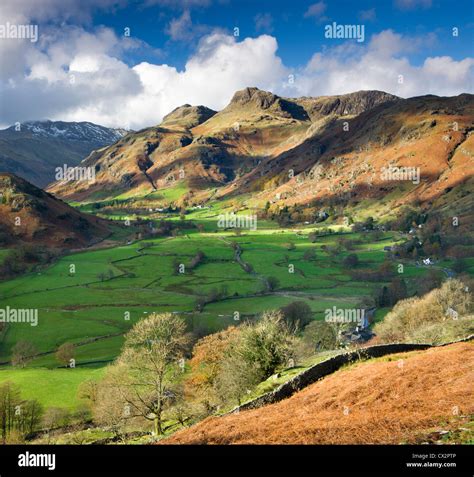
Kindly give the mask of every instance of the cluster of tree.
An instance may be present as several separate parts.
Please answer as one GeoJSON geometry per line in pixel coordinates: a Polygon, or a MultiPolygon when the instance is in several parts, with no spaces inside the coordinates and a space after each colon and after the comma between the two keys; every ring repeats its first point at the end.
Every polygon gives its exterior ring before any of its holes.
{"type": "MultiPolygon", "coordinates": [[[[115,363],[108,368],[103,380],[95,385],[90,384],[86,394],[92,407],[94,419],[97,423],[105,424],[118,431],[133,422],[151,421],[155,434],[163,434],[169,420],[185,423],[197,416],[201,417],[214,411],[220,406],[228,406],[240,402],[254,386],[288,364],[293,355],[295,336],[286,323],[282,311],[266,312],[256,323],[246,322],[221,332],[210,335],[198,340],[191,352],[190,345],[192,341],[183,319],[174,314],[153,314],[137,323],[126,336],[123,351],[115,363]],[[190,355],[190,372],[185,375],[185,358],[190,355]]],[[[288,309],[288,317],[293,313],[288,309]]]]}
{"type": "Polygon", "coordinates": [[[11,250],[9,252],[0,264],[0,278],[9,278],[26,272],[30,270],[35,266],[47,264],[59,256],[59,251],[57,250],[29,244],[22,244],[11,250]]]}
{"type": "Polygon", "coordinates": [[[11,350],[11,362],[13,366],[18,367],[25,367],[28,362],[32,360],[34,356],[38,354],[38,351],[36,347],[32,342],[25,340],[18,340],[11,350]]]}
{"type": "Polygon", "coordinates": [[[415,342],[442,343],[468,336],[474,332],[472,288],[467,284],[457,279],[448,279],[440,287],[433,290],[421,297],[414,297],[399,301],[380,323],[376,324],[374,330],[379,341],[386,342],[415,342]]]}
{"type": "MultiPolygon", "coordinates": [[[[16,367],[25,367],[39,352],[35,344],[27,340],[18,340],[11,350],[11,364],[16,367]]],[[[57,361],[63,365],[69,365],[74,356],[74,345],[71,343],[65,343],[59,346],[55,354],[57,361]]]]}
{"type": "Polygon", "coordinates": [[[352,280],[357,281],[387,281],[394,277],[395,273],[395,268],[394,264],[388,261],[384,261],[378,268],[374,270],[360,269],[351,271],[351,276],[352,280]]]}
{"type": "Polygon", "coordinates": [[[198,311],[202,311],[202,310],[206,304],[211,303],[225,299],[228,295],[228,287],[225,285],[221,285],[219,288],[215,287],[210,290],[204,295],[199,296],[196,300],[196,307],[198,311]]]}
{"type": "Polygon", "coordinates": [[[39,427],[43,413],[43,408],[37,400],[28,400],[22,399],[19,387],[10,381],[0,384],[0,437],[3,444],[10,443],[17,443],[22,442],[25,437],[33,432],[39,427]]]}
{"type": "Polygon", "coordinates": [[[343,263],[343,267],[348,269],[352,269],[358,265],[359,263],[359,259],[357,255],[358,254],[352,253],[345,257],[342,263],[343,263]]]}
{"type": "Polygon", "coordinates": [[[409,232],[411,228],[416,227],[423,224],[427,221],[427,215],[421,212],[418,208],[414,208],[410,206],[405,206],[400,212],[397,216],[397,218],[387,224],[387,227],[391,230],[406,232],[409,232]]]}
{"type": "Polygon", "coordinates": [[[352,226],[352,230],[355,232],[359,232],[370,231],[374,230],[375,226],[375,222],[373,218],[373,217],[368,216],[363,222],[355,222],[352,226]]]}
{"type": "Polygon", "coordinates": [[[203,408],[202,412],[211,412],[219,407],[240,404],[244,397],[258,384],[271,376],[280,369],[287,367],[294,357],[295,336],[286,323],[282,312],[277,311],[265,312],[259,320],[254,323],[245,323],[238,327],[232,327],[220,333],[214,334],[204,338],[195,345],[190,363],[191,370],[189,379],[185,383],[192,400],[203,408]]]}
{"type": "Polygon", "coordinates": [[[302,204],[286,205],[280,208],[279,206],[272,206],[268,201],[264,208],[258,215],[260,219],[264,219],[276,221],[281,227],[286,227],[295,224],[299,224],[304,222],[319,223],[327,220],[329,216],[334,214],[318,209],[322,204],[317,204],[314,206],[307,206],[302,204]]]}
{"type": "Polygon", "coordinates": [[[406,283],[404,279],[400,277],[395,277],[388,286],[384,285],[379,291],[376,296],[376,302],[377,306],[382,307],[390,307],[395,305],[399,301],[408,297],[408,292],[406,283]]]}

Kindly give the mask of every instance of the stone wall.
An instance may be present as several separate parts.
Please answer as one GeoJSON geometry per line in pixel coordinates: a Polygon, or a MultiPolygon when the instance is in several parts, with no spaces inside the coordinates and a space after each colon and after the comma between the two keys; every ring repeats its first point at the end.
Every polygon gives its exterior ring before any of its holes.
{"type": "MultiPolygon", "coordinates": [[[[233,409],[230,413],[236,413],[240,411],[257,408],[280,401],[303,389],[303,388],[336,371],[345,365],[358,361],[371,358],[375,358],[391,354],[411,351],[428,349],[437,346],[426,344],[386,344],[367,347],[337,355],[315,365],[302,372],[274,390],[233,409]]],[[[455,342],[461,342],[473,340],[474,334],[466,338],[455,342]]],[[[439,346],[445,346],[452,343],[447,343],[439,346]]]]}

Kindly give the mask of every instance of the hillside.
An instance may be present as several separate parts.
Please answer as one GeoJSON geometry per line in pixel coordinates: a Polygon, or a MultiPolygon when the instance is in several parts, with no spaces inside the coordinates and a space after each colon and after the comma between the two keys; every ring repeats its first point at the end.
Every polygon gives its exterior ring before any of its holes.
{"type": "Polygon", "coordinates": [[[170,113],[161,125],[129,134],[111,146],[93,153],[84,161],[84,165],[96,167],[97,181],[86,188],[73,184],[53,184],[49,191],[63,198],[87,201],[95,201],[116,197],[156,196],[158,192],[182,183],[184,192],[176,200],[177,204],[201,204],[210,200],[234,200],[247,207],[261,209],[268,203],[272,212],[277,212],[284,207],[302,206],[315,209],[345,204],[364,213],[372,206],[374,215],[382,216],[393,213],[400,206],[417,202],[424,206],[468,216],[471,205],[468,195],[472,188],[474,96],[467,94],[449,98],[431,96],[403,99],[378,91],[362,91],[341,96],[291,99],[253,88],[247,88],[236,93],[227,107],[215,114],[206,108],[186,105],[170,113]],[[384,168],[412,168],[420,177],[401,180],[395,176],[384,177],[384,168]]]}
{"type": "Polygon", "coordinates": [[[0,172],[9,172],[20,176],[39,187],[43,187],[55,180],[55,168],[66,164],[70,167],[76,166],[93,150],[113,143],[125,134],[124,130],[107,128],[88,122],[37,121],[21,123],[19,131],[13,126],[0,131],[0,172]]]}
{"type": "Polygon", "coordinates": [[[77,248],[87,245],[107,236],[109,232],[105,221],[94,217],[88,216],[77,211],[63,202],[15,175],[3,173],[0,177],[0,244],[17,246],[21,242],[39,245],[46,245],[61,248],[77,248]]]}
{"type": "Polygon", "coordinates": [[[394,96],[379,92],[361,92],[335,97],[288,99],[254,88],[247,88],[236,93],[227,107],[217,113],[202,106],[193,107],[185,105],[171,112],[160,125],[129,134],[110,147],[94,152],[84,161],[84,165],[96,167],[97,181],[85,190],[72,184],[52,184],[50,191],[62,197],[83,200],[116,196],[123,193],[131,195],[142,195],[171,186],[178,180],[183,179],[198,201],[203,200],[211,194],[211,188],[232,185],[241,177],[251,171],[267,157],[275,157],[301,143],[309,132],[320,127],[327,117],[340,114],[348,117],[385,102],[396,100],[394,96]]]}
{"type": "Polygon", "coordinates": [[[205,420],[162,441],[167,444],[321,444],[418,443],[425,442],[430,434],[436,431],[461,428],[474,410],[474,393],[472,385],[474,358],[474,347],[472,343],[458,343],[449,346],[395,355],[360,363],[336,372],[283,401],[257,409],[205,420]]]}

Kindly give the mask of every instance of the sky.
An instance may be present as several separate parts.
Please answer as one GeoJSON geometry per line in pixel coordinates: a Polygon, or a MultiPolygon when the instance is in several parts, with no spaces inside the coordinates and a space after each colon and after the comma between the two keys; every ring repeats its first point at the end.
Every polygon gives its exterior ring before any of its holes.
{"type": "Polygon", "coordinates": [[[288,97],[342,94],[360,90],[378,89],[403,97],[431,94],[447,96],[474,92],[474,0],[324,0],[318,1],[286,0],[0,0],[0,36],[3,25],[16,28],[21,25],[37,26],[38,39],[0,37],[0,127],[30,120],[90,121],[107,126],[138,129],[158,124],[167,113],[183,104],[202,104],[217,110],[226,106],[236,91],[251,85],[288,97]],[[353,25],[360,34],[354,39],[347,28],[343,38],[330,37],[329,30],[334,24],[342,28],[353,25]]]}

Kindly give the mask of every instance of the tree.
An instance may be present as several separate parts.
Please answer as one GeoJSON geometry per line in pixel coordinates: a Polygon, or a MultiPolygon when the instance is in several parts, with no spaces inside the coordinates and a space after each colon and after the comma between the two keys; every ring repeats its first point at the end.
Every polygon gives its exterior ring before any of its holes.
{"type": "Polygon", "coordinates": [[[67,425],[69,421],[69,414],[67,410],[63,408],[55,407],[51,407],[46,410],[43,417],[42,422],[42,427],[49,433],[53,430],[63,426],[67,425]]]}
{"type": "Polygon", "coordinates": [[[390,284],[389,289],[390,305],[395,305],[399,300],[407,298],[408,294],[407,287],[406,283],[404,279],[400,277],[395,277],[390,284]]]}
{"type": "Polygon", "coordinates": [[[43,406],[36,399],[24,401],[16,410],[17,420],[18,423],[17,426],[22,435],[31,434],[40,424],[43,413],[43,406]]]}
{"type": "Polygon", "coordinates": [[[216,385],[223,361],[233,338],[238,335],[238,328],[234,327],[230,327],[222,331],[205,336],[196,343],[193,349],[192,357],[189,363],[191,369],[189,377],[186,381],[186,388],[192,395],[193,399],[203,405],[206,414],[210,413],[217,407],[220,402],[216,385]]]}
{"type": "Polygon", "coordinates": [[[312,355],[316,352],[337,349],[338,347],[338,340],[336,334],[336,330],[331,325],[331,324],[324,321],[313,321],[307,325],[303,333],[303,342],[307,347],[309,351],[307,354],[312,355]]]}
{"type": "Polygon", "coordinates": [[[381,342],[426,342],[424,332],[431,327],[431,331],[426,337],[431,337],[435,327],[440,334],[444,334],[444,329],[449,327],[451,323],[461,321],[462,316],[466,316],[466,322],[472,322],[469,316],[472,312],[472,294],[464,283],[457,279],[449,279],[443,283],[441,287],[433,290],[420,298],[410,298],[398,301],[391,312],[386,315],[383,321],[375,325],[374,330],[381,342]]]}
{"type": "Polygon", "coordinates": [[[3,444],[5,444],[9,433],[14,427],[16,407],[21,403],[20,390],[18,386],[11,382],[8,381],[0,384],[0,431],[3,444]]]}
{"type": "Polygon", "coordinates": [[[293,356],[293,350],[295,346],[295,338],[288,328],[280,311],[270,311],[264,313],[259,321],[254,324],[245,324],[240,327],[240,332],[232,341],[226,353],[218,379],[218,386],[222,396],[227,396],[240,402],[244,394],[254,386],[274,374],[276,370],[287,366],[289,361],[293,356]]]}
{"type": "Polygon", "coordinates": [[[273,277],[275,276],[271,276],[266,279],[266,280],[268,288],[270,291],[274,291],[275,290],[279,287],[280,283],[278,279],[279,278],[273,277]]]}
{"type": "Polygon", "coordinates": [[[374,228],[374,221],[373,217],[370,216],[364,221],[363,226],[364,226],[366,230],[373,230],[374,228]]]}
{"type": "Polygon", "coordinates": [[[457,273],[462,273],[466,271],[468,267],[467,264],[467,262],[461,258],[457,258],[459,259],[456,259],[452,266],[452,270],[457,273]]]}
{"type": "Polygon", "coordinates": [[[358,256],[357,255],[353,253],[346,256],[343,261],[343,266],[346,268],[353,268],[357,266],[359,262],[358,256]]]}
{"type": "Polygon", "coordinates": [[[387,307],[391,304],[389,291],[387,286],[384,285],[380,290],[376,299],[378,306],[383,307],[387,307]]]}
{"type": "Polygon", "coordinates": [[[139,416],[154,423],[155,434],[163,434],[163,416],[168,400],[173,393],[174,380],[177,374],[182,372],[179,363],[184,354],[189,338],[186,332],[186,325],[183,319],[170,313],[158,314],[154,313],[140,321],[127,333],[123,351],[117,361],[117,369],[121,371],[118,375],[119,379],[114,380],[123,400],[130,407],[130,416],[139,416]]]}
{"type": "Polygon", "coordinates": [[[0,433],[3,443],[22,440],[24,436],[36,430],[40,422],[43,411],[42,407],[37,400],[24,400],[21,398],[20,389],[16,384],[8,381],[0,384],[0,433]]]}
{"type": "Polygon", "coordinates": [[[38,353],[36,346],[32,343],[28,341],[24,340],[19,340],[12,349],[12,357],[11,361],[13,366],[23,367],[38,353]]]}
{"type": "Polygon", "coordinates": [[[63,343],[57,350],[55,354],[56,360],[60,363],[66,366],[68,366],[73,358],[74,358],[74,345],[71,343],[63,343]]]}
{"type": "Polygon", "coordinates": [[[313,318],[313,314],[311,309],[307,303],[302,301],[295,301],[281,308],[281,311],[283,315],[283,318],[287,324],[290,330],[296,330],[305,328],[307,324],[311,322],[313,318]]]}

